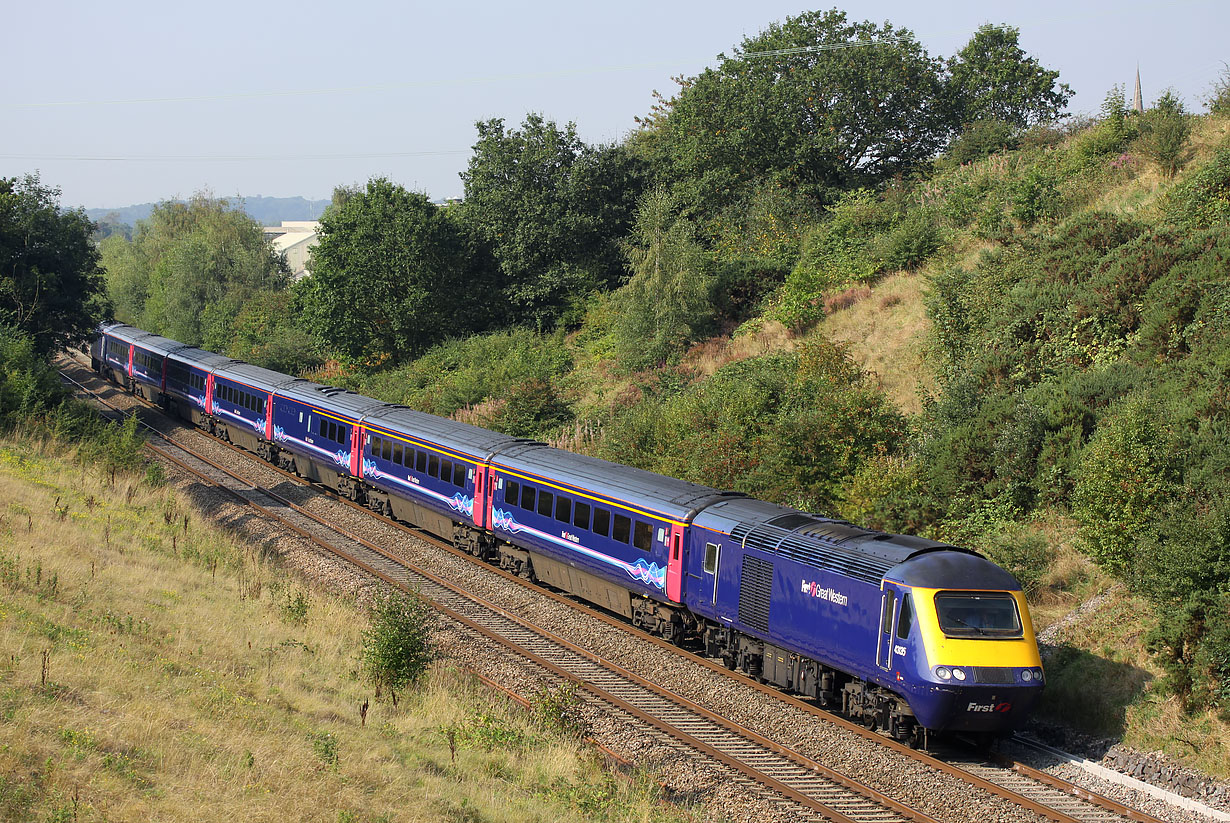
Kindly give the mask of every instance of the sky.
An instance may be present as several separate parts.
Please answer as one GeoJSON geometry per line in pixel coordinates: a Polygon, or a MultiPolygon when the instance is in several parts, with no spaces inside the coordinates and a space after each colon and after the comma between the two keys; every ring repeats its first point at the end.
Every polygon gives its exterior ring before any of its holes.
{"type": "MultiPolygon", "coordinates": [[[[352,0],[348,3],[156,2],[81,2],[0,0],[6,31],[0,51],[0,178],[38,172],[44,184],[60,188],[64,207],[110,208],[193,195],[328,198],[335,186],[361,184],[379,175],[436,199],[460,196],[478,121],[498,117],[512,128],[533,111],[561,124],[572,121],[589,144],[620,141],[652,106],[654,90],[673,93],[675,75],[693,76],[771,23],[826,5],[808,6],[776,0],[626,1],[619,4],[352,0]]],[[[1069,111],[1094,115],[1111,86],[1122,84],[1130,96],[1138,64],[1146,103],[1172,88],[1192,111],[1204,111],[1202,99],[1230,60],[1230,4],[1224,0],[1034,0],[1030,3],[849,1],[840,7],[852,18],[908,28],[932,56],[951,57],[984,22],[1018,27],[1021,46],[1076,91],[1069,111]]]]}

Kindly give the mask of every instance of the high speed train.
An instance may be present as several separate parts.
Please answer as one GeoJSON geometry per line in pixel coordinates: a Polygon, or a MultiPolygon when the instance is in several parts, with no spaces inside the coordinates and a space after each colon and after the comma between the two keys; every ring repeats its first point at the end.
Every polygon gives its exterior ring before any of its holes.
{"type": "Polygon", "coordinates": [[[1043,689],[1044,675],[1022,586],[1008,573],[972,550],[911,536],[882,533],[799,510],[546,446],[258,367],[118,323],[102,327],[91,349],[93,369],[187,422],[384,515],[425,528],[471,554],[532,580],[572,593],[678,645],[688,644],[755,678],[807,696],[905,741],[921,742],[929,730],[990,737],[1007,734],[1022,723],[1043,689]]]}

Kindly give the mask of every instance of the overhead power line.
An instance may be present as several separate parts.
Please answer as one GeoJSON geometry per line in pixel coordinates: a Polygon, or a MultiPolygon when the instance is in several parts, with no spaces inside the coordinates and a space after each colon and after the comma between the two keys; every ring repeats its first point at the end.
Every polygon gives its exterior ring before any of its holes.
{"type": "Polygon", "coordinates": [[[262,161],[312,161],[443,156],[469,154],[468,150],[384,152],[329,154],[304,154],[294,155],[284,154],[262,155],[158,155],[136,156],[101,155],[48,155],[0,154],[0,159],[35,161],[133,162],[239,162],[262,161]]]}

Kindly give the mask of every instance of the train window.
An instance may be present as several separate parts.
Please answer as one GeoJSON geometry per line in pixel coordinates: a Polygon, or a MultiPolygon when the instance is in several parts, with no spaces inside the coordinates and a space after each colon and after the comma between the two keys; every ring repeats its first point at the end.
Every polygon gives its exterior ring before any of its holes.
{"type": "Polygon", "coordinates": [[[504,499],[507,504],[512,505],[519,505],[520,486],[517,482],[509,479],[504,491],[504,499]]]}
{"type": "Polygon", "coordinates": [[[594,508],[592,530],[596,534],[605,537],[609,534],[611,514],[609,510],[599,507],[594,508]]]}
{"type": "Polygon", "coordinates": [[[571,507],[572,502],[570,498],[559,494],[556,498],[555,511],[555,515],[556,519],[566,524],[571,522],[571,507]]]}
{"type": "Polygon", "coordinates": [[[393,462],[399,464],[403,464],[403,447],[400,441],[393,444],[392,457],[393,462]]]}
{"type": "Polygon", "coordinates": [[[934,598],[941,629],[946,635],[956,637],[970,637],[985,636],[1001,638],[1021,637],[1023,633],[1015,599],[1008,593],[974,592],[961,593],[953,592],[939,592],[934,598]]]}
{"type": "Polygon", "coordinates": [[[393,455],[393,444],[391,440],[387,439],[383,439],[382,444],[382,458],[385,460],[391,460],[393,455]]]}
{"type": "Polygon", "coordinates": [[[430,454],[428,462],[428,474],[433,477],[439,477],[440,473],[440,465],[439,457],[435,454],[430,454]]]}
{"type": "Polygon", "coordinates": [[[913,622],[911,599],[908,594],[903,594],[899,617],[897,627],[897,637],[905,640],[908,636],[913,622]]]}
{"type": "Polygon", "coordinates": [[[452,481],[455,486],[464,488],[466,484],[467,474],[465,464],[458,462],[453,464],[453,472],[452,481]]]}
{"type": "Polygon", "coordinates": [[[415,468],[417,472],[422,473],[426,472],[427,460],[427,453],[421,450],[416,450],[415,461],[415,468]]]}
{"type": "Polygon", "coordinates": [[[536,503],[536,488],[527,485],[521,487],[521,493],[520,504],[521,508],[530,511],[535,511],[536,503]]]}
{"type": "Polygon", "coordinates": [[[892,629],[892,622],[895,599],[895,594],[891,591],[886,591],[883,598],[882,609],[881,634],[890,634],[892,629]]]}
{"type": "Polygon", "coordinates": [[[370,454],[374,457],[380,455],[380,437],[373,435],[370,438],[370,454]]]}
{"type": "Polygon", "coordinates": [[[703,564],[703,570],[707,573],[714,574],[716,570],[718,558],[718,545],[711,543],[707,543],[705,553],[703,564]]]}
{"type": "Polygon", "coordinates": [[[544,490],[539,493],[537,508],[537,513],[545,517],[551,517],[553,513],[553,493],[544,490]]]}
{"type": "Polygon", "coordinates": [[[612,538],[617,541],[624,543],[629,543],[631,532],[631,519],[623,515],[614,514],[614,526],[612,534],[612,538]]]}
{"type": "Polygon", "coordinates": [[[322,417],[318,419],[318,425],[316,433],[320,436],[324,438],[326,429],[325,427],[326,419],[322,417]]]}
{"type": "Polygon", "coordinates": [[[574,506],[573,525],[579,529],[589,529],[590,513],[590,504],[580,501],[576,501],[574,506]]]}
{"type": "Polygon", "coordinates": [[[651,525],[638,520],[635,524],[634,540],[633,541],[634,546],[644,551],[650,551],[652,543],[652,529],[651,525]]]}

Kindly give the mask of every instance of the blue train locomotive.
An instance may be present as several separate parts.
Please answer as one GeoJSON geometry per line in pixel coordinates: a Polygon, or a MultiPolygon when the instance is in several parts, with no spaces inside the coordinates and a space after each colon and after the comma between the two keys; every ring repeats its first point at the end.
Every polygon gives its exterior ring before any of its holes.
{"type": "Polygon", "coordinates": [[[916,537],[881,533],[732,493],[552,448],[253,366],[123,325],[105,326],[91,349],[94,369],[201,428],[388,516],[426,528],[472,554],[526,577],[577,595],[675,643],[698,643],[706,655],[757,678],[814,698],[901,739],[917,741],[929,730],[1001,736],[1020,725],[1043,688],[1043,674],[1026,601],[1016,579],[973,551],[916,537]]]}

